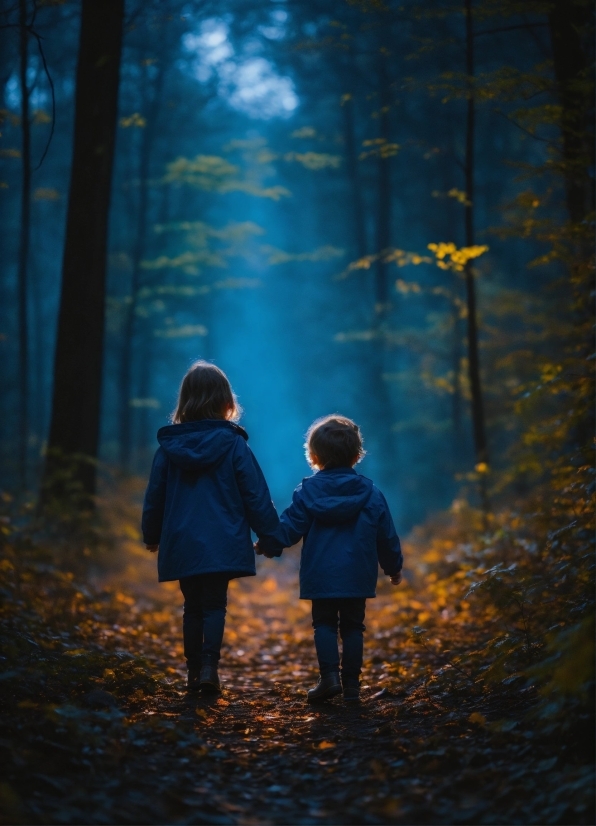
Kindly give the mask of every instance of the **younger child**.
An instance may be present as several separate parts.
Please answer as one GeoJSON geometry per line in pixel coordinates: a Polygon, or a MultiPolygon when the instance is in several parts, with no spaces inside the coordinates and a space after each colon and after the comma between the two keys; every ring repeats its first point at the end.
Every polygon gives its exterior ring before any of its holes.
{"type": "Polygon", "coordinates": [[[292,505],[282,513],[277,533],[278,547],[274,547],[269,538],[257,545],[257,552],[269,556],[280,556],[283,548],[291,546],[304,537],[300,567],[300,599],[312,599],[312,620],[315,644],[320,670],[319,683],[306,694],[309,702],[321,701],[343,692],[344,701],[359,701],[359,678],[363,657],[363,636],[366,598],[375,597],[379,563],[394,585],[400,584],[403,559],[399,540],[384,496],[372,482],[355,471],[353,466],[365,455],[359,427],[348,418],[333,415],[318,420],[309,428],[305,446],[308,463],[319,472],[303,480],[294,492],[292,505]],[[340,681],[340,663],[338,647],[338,626],[343,645],[340,681]]]}
{"type": "Polygon", "coordinates": [[[255,558],[250,528],[265,542],[277,527],[279,520],[261,469],[247,444],[248,433],[235,422],[241,411],[226,375],[216,365],[198,360],[183,377],[172,425],[160,428],[157,435],[160,446],[156,452],[145,497],[142,521],[143,538],[149,551],[159,551],[158,562],[159,581],[179,580],[184,599],[183,632],[185,656],[188,668],[188,688],[217,692],[220,687],[217,668],[224,631],[228,583],[231,578],[255,575],[255,558]]]}

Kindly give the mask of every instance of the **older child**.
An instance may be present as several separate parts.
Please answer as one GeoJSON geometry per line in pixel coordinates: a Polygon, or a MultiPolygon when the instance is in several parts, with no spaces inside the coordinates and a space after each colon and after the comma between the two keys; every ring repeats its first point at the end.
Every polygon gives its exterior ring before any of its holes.
{"type": "Polygon", "coordinates": [[[401,581],[402,555],[399,540],[384,496],[372,482],[355,471],[353,466],[365,455],[359,427],[348,418],[335,415],[319,419],[309,428],[305,446],[308,463],[319,472],[304,480],[295,490],[292,503],[281,516],[277,533],[278,547],[274,549],[269,538],[257,545],[257,552],[269,556],[281,556],[282,547],[289,547],[304,538],[300,567],[300,599],[312,599],[312,621],[320,674],[319,683],[306,694],[309,702],[321,701],[343,692],[345,701],[359,701],[359,678],[363,657],[363,635],[366,598],[375,597],[378,563],[396,586],[401,581]],[[338,647],[338,626],[343,645],[340,682],[340,663],[338,647]]]}
{"type": "Polygon", "coordinates": [[[159,551],[158,562],[159,581],[179,580],[184,599],[183,632],[185,656],[188,668],[188,688],[217,692],[220,687],[217,668],[224,631],[228,583],[231,578],[255,575],[255,559],[250,529],[265,542],[278,526],[278,517],[262,472],[247,443],[248,433],[234,421],[241,412],[227,377],[217,366],[199,360],[191,366],[182,381],[172,425],[160,428],[157,435],[160,446],[156,452],[145,497],[142,521],[143,538],[149,551],[159,551]]]}

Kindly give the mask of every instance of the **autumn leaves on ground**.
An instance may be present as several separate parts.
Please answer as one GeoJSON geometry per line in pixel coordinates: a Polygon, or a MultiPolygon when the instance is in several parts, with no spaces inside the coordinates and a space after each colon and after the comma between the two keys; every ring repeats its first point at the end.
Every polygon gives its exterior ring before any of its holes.
{"type": "Polygon", "coordinates": [[[153,559],[138,543],[127,493],[107,503],[113,539],[102,549],[71,546],[23,531],[5,515],[2,562],[2,703],[0,801],[4,823],[358,824],[363,823],[593,823],[592,723],[591,708],[592,653],[590,536],[577,488],[576,518],[554,535],[540,537],[540,524],[503,517],[483,536],[476,513],[463,507],[414,533],[406,544],[408,579],[399,589],[382,582],[377,600],[368,601],[363,703],[351,709],[339,699],[309,708],[304,691],[317,679],[308,603],[297,600],[297,552],[289,552],[284,561],[262,560],[258,577],[233,582],[222,663],[223,695],[211,700],[186,693],[181,642],[181,600],[176,586],[156,586],[153,559]],[[118,564],[105,565],[106,553],[118,564]]]}

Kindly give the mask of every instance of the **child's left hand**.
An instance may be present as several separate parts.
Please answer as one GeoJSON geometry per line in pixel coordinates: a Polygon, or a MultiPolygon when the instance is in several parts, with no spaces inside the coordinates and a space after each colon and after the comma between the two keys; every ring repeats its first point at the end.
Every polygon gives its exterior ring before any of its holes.
{"type": "Polygon", "coordinates": [[[153,545],[146,545],[146,549],[150,551],[152,553],[156,553],[159,549],[159,545],[157,544],[153,545]]]}
{"type": "Polygon", "coordinates": [[[274,555],[266,552],[262,549],[261,548],[258,541],[254,543],[253,544],[254,550],[257,555],[262,555],[266,557],[267,558],[274,558],[274,555]]]}

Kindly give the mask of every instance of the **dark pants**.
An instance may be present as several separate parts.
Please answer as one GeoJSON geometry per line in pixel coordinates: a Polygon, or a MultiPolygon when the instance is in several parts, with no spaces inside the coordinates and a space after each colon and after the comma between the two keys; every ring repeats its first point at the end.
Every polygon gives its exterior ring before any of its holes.
{"type": "Polygon", "coordinates": [[[219,661],[224,629],[227,601],[228,575],[223,573],[210,573],[182,578],[179,582],[184,598],[183,628],[184,652],[189,670],[200,669],[202,664],[215,664],[219,661]]]}
{"type": "Polygon", "coordinates": [[[341,664],[342,680],[344,684],[358,685],[363,658],[363,636],[366,599],[362,598],[332,598],[312,600],[312,613],[316,651],[322,677],[339,670],[340,664],[338,645],[338,626],[343,645],[341,664]]]}

